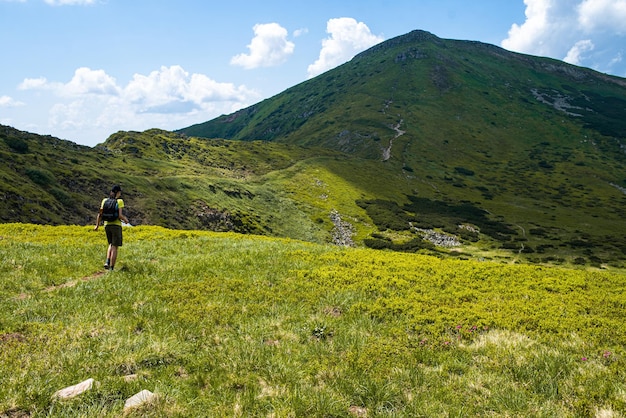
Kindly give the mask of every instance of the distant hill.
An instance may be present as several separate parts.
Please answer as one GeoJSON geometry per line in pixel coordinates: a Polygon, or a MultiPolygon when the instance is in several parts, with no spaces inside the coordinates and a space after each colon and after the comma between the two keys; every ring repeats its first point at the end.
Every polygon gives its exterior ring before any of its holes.
{"type": "Polygon", "coordinates": [[[327,156],[345,159],[338,152],[259,142],[237,142],[222,140],[201,140],[185,138],[173,133],[154,129],[143,132],[119,132],[110,136],[104,144],[90,148],[48,136],[41,136],[0,125],[0,157],[3,163],[0,169],[0,221],[42,224],[93,224],[100,202],[114,183],[122,186],[128,216],[133,224],[148,224],[180,229],[199,229],[261,234],[323,242],[329,237],[331,221],[326,213],[327,232],[322,222],[311,219],[300,203],[291,199],[281,177],[298,163],[327,156]]]}
{"type": "Polygon", "coordinates": [[[113,183],[122,183],[131,221],[175,228],[225,230],[405,251],[523,261],[625,266],[626,252],[626,80],[554,60],[513,53],[485,43],[442,39],[421,30],[380,43],[349,62],[246,109],[177,131],[118,132],[93,149],[0,126],[0,155],[3,162],[0,192],[0,220],[41,223],[92,223],[99,200],[113,183]]]}

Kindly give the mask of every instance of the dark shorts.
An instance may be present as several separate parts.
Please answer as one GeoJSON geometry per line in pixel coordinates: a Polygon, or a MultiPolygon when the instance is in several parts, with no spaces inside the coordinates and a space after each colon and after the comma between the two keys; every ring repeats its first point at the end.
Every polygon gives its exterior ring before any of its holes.
{"type": "Polygon", "coordinates": [[[119,225],[106,225],[105,230],[107,238],[108,243],[114,246],[118,247],[122,246],[122,227],[119,225]]]}

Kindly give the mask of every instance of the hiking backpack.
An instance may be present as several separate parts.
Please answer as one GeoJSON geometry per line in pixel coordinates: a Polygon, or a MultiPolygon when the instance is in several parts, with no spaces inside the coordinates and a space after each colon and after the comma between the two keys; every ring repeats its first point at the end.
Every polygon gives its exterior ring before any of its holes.
{"type": "Polygon", "coordinates": [[[117,220],[119,216],[119,211],[117,199],[111,198],[107,198],[103,206],[102,219],[108,222],[117,220]]]}

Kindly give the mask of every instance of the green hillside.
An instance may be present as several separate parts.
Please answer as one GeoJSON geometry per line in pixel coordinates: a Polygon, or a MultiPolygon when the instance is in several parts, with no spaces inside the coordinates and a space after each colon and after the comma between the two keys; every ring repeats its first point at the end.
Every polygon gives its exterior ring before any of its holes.
{"type": "MultiPolygon", "coordinates": [[[[327,158],[346,158],[337,152],[255,142],[243,143],[221,140],[212,141],[188,139],[169,132],[154,130],[143,132],[117,132],[103,144],[94,148],[78,146],[68,141],[22,132],[5,126],[0,128],[0,155],[4,164],[0,169],[2,198],[0,202],[0,218],[4,222],[16,222],[83,225],[94,223],[99,203],[113,184],[122,184],[129,218],[134,225],[149,224],[184,229],[204,229],[285,236],[323,242],[328,234],[301,206],[307,203],[293,200],[283,178],[288,173],[302,171],[297,167],[305,162],[314,168],[317,160],[327,158]]],[[[322,223],[331,223],[327,213],[322,223]]]]}
{"type": "MultiPolygon", "coordinates": [[[[549,59],[518,54],[482,43],[441,39],[420,30],[377,45],[341,66],[249,108],[179,131],[193,136],[230,138],[245,141],[255,139],[284,143],[326,147],[378,162],[377,172],[389,172],[395,180],[386,184],[339,173],[359,188],[375,189],[379,199],[357,202],[381,230],[408,231],[410,222],[439,227],[459,235],[458,225],[486,214],[505,225],[492,235],[503,247],[534,255],[535,259],[572,255],[580,262],[587,260],[599,264],[608,259],[624,258],[626,183],[626,80],[549,59]],[[440,216],[451,209],[455,216],[440,216]]],[[[387,246],[388,237],[379,235],[369,242],[378,247],[387,246]]]]}
{"type": "Polygon", "coordinates": [[[230,233],[170,230],[149,226],[127,228],[115,272],[104,273],[100,267],[106,246],[105,234],[90,227],[1,224],[0,235],[0,417],[412,417],[621,417],[626,409],[626,348],[624,271],[601,271],[444,259],[429,256],[314,244],[301,241],[230,233]],[[59,398],[58,391],[93,378],[92,388],[70,399],[59,398]],[[150,401],[134,408],[124,408],[127,400],[144,390],[154,394],[150,401]]]}
{"type": "Polygon", "coordinates": [[[93,149],[58,139],[0,127],[0,221],[84,225],[94,222],[98,203],[113,183],[121,183],[131,222],[137,225],[157,225],[179,229],[230,231],[436,255],[542,263],[570,263],[598,267],[624,267],[626,262],[626,80],[549,59],[517,54],[483,43],[442,39],[420,30],[379,44],[341,66],[243,110],[174,133],[157,130],[116,133],[93,149]]]}

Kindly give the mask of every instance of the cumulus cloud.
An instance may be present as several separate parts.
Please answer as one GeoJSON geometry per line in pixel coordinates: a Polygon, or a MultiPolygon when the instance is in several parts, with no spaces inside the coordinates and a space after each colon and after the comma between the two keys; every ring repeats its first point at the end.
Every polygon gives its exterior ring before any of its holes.
{"type": "Polygon", "coordinates": [[[74,96],[91,95],[113,95],[118,94],[119,89],[114,78],[108,75],[102,70],[93,70],[86,67],[82,67],[75,70],[73,78],[67,83],[53,82],[49,82],[45,77],[24,79],[22,83],[19,84],[18,89],[23,90],[53,90],[60,96],[66,96],[70,97],[74,96]]]}
{"type": "Polygon", "coordinates": [[[597,30],[614,32],[620,34],[626,34],[626,0],[585,0],[578,6],[578,20],[582,28],[588,32],[597,30]]]}
{"type": "Polygon", "coordinates": [[[166,106],[171,103],[189,102],[194,103],[200,107],[203,103],[212,102],[246,102],[258,95],[244,86],[237,87],[231,83],[219,83],[202,74],[190,74],[180,66],[163,67],[147,75],[135,74],[126,86],[119,86],[114,78],[109,75],[103,70],[94,70],[84,67],[77,69],[72,79],[68,83],[50,82],[45,78],[25,79],[17,88],[24,90],[53,90],[59,97],[70,97],[101,96],[106,98],[117,97],[122,101],[136,105],[137,109],[143,111],[154,106],[166,106]]]}
{"type": "Polygon", "coordinates": [[[219,83],[202,74],[190,74],[179,66],[163,67],[158,71],[154,71],[147,75],[135,74],[133,78],[123,90],[123,98],[130,103],[136,104],[139,111],[145,112],[168,113],[184,113],[196,109],[201,109],[204,104],[212,102],[228,102],[245,103],[256,94],[243,86],[237,87],[231,83],[219,83]]]}
{"type": "Polygon", "coordinates": [[[508,34],[508,38],[502,41],[502,46],[510,50],[544,56],[554,56],[558,50],[563,48],[562,44],[569,43],[568,50],[571,46],[572,25],[576,25],[577,16],[575,9],[571,7],[571,0],[524,0],[526,20],[522,25],[513,24],[508,34]]]}
{"type": "Polygon", "coordinates": [[[308,74],[309,78],[313,77],[348,61],[358,53],[370,47],[383,41],[383,38],[373,35],[367,25],[352,18],[334,18],[327,21],[327,32],[330,36],[322,41],[322,48],[318,59],[308,67],[308,74]]]}
{"type": "Polygon", "coordinates": [[[8,108],[11,107],[17,107],[22,106],[25,104],[23,102],[17,101],[11,97],[10,96],[2,95],[4,96],[0,96],[0,107],[8,108]]]}
{"type": "Polygon", "coordinates": [[[24,79],[24,81],[18,85],[18,89],[22,90],[39,89],[43,89],[50,88],[50,85],[45,77],[38,78],[30,78],[24,79]]]}
{"type": "Polygon", "coordinates": [[[256,24],[253,29],[255,36],[247,47],[250,50],[248,54],[243,53],[235,56],[231,59],[231,64],[240,66],[246,69],[252,69],[260,67],[270,67],[282,64],[294,52],[295,44],[287,39],[288,34],[286,29],[276,23],[269,23],[267,24],[256,24]]]}
{"type": "Polygon", "coordinates": [[[580,65],[582,61],[581,57],[584,52],[591,51],[594,49],[594,44],[589,40],[581,40],[576,43],[568,52],[563,61],[576,65],[580,65]]]}
{"type": "MultiPolygon", "coordinates": [[[[243,85],[237,86],[231,83],[220,83],[202,74],[191,74],[178,65],[168,67],[163,67],[148,74],[134,74],[127,84],[122,85],[103,70],[94,70],[84,67],[77,69],[69,82],[52,82],[44,78],[25,79],[18,87],[23,90],[32,90],[40,92],[51,92],[53,97],[45,100],[56,100],[49,110],[48,123],[50,129],[66,132],[73,135],[83,135],[88,131],[100,130],[109,133],[121,128],[141,130],[156,127],[167,129],[175,129],[215,117],[221,114],[230,113],[257,101],[261,95],[243,85]]],[[[5,106],[12,101],[3,97],[0,101],[0,106],[5,106]]]]}
{"type": "Polygon", "coordinates": [[[70,82],[63,86],[61,90],[62,93],[70,96],[89,95],[113,95],[117,94],[119,90],[117,86],[114,78],[106,74],[104,70],[92,70],[86,67],[81,67],[76,70],[74,75],[70,82]]]}
{"type": "Polygon", "coordinates": [[[609,71],[619,63],[625,42],[620,42],[619,39],[626,37],[626,0],[524,0],[526,20],[521,24],[513,24],[508,33],[508,37],[501,42],[502,47],[513,51],[561,59],[576,65],[592,66],[601,71],[609,71]]]}

